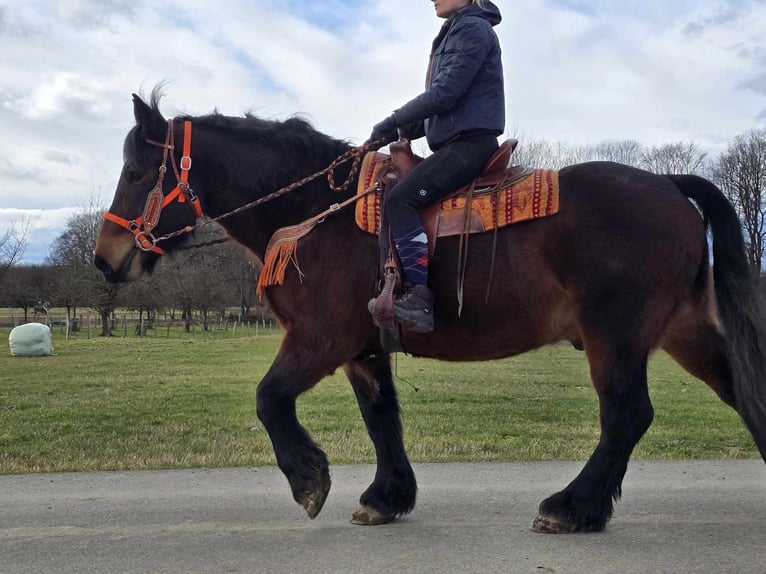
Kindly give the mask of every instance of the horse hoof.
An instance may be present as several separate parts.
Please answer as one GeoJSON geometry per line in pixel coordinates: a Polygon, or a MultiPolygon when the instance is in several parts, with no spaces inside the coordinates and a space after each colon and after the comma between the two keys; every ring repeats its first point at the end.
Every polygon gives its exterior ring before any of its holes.
{"type": "Polygon", "coordinates": [[[391,514],[383,514],[371,507],[363,505],[353,514],[351,524],[367,526],[387,524],[395,518],[395,515],[391,514]]]}
{"type": "Polygon", "coordinates": [[[329,477],[326,481],[322,481],[320,489],[310,493],[306,493],[302,501],[302,505],[310,519],[315,519],[319,514],[323,507],[329,493],[331,484],[329,477]]]}
{"type": "Polygon", "coordinates": [[[577,528],[573,525],[551,516],[538,515],[532,524],[531,529],[533,532],[549,534],[568,534],[576,532],[577,528]]]}

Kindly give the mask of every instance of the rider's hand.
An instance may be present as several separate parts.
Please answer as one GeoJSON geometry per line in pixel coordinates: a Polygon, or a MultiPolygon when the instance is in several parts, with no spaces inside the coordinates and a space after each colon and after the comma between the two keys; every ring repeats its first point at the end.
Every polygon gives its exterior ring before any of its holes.
{"type": "Polygon", "coordinates": [[[368,141],[372,142],[379,140],[383,140],[382,146],[398,139],[397,126],[394,115],[388,117],[374,126],[370,137],[368,141]]]}

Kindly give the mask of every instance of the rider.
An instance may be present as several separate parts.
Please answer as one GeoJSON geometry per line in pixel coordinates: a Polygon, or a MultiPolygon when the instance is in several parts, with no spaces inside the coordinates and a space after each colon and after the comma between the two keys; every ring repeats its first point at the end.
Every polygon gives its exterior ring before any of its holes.
{"type": "Polygon", "coordinates": [[[407,329],[417,332],[433,331],[433,292],[427,287],[428,271],[428,249],[426,235],[418,214],[419,207],[437,202],[451,191],[466,184],[479,175],[490,157],[498,148],[497,137],[505,131],[504,83],[499,42],[493,28],[502,21],[499,9],[489,0],[433,0],[436,16],[447,19],[433,43],[425,91],[374,126],[369,140],[395,141],[398,128],[406,138],[415,139],[425,135],[433,153],[409,172],[406,177],[387,193],[384,206],[403,271],[404,293],[394,304],[394,316],[407,329]]]}

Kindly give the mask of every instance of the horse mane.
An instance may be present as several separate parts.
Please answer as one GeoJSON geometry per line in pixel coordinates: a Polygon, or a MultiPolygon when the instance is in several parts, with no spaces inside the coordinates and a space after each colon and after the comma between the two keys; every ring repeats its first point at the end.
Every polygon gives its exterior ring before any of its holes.
{"type": "MultiPolygon", "coordinates": [[[[231,116],[220,114],[217,109],[210,114],[199,116],[184,114],[174,118],[180,121],[191,120],[195,126],[211,129],[234,138],[260,142],[272,149],[293,154],[298,153],[308,162],[325,166],[352,146],[347,141],[333,138],[315,129],[310,122],[302,118],[294,116],[282,121],[259,118],[249,111],[242,116],[231,116]]],[[[145,139],[149,138],[161,141],[164,137],[164,133],[166,121],[160,110],[160,101],[164,95],[163,90],[164,84],[159,84],[153,88],[147,103],[155,117],[152,126],[135,126],[129,133],[124,145],[124,158],[131,158],[142,165],[153,164],[156,160],[152,160],[157,148],[146,149],[145,139]],[[162,126],[162,133],[153,133],[162,126]]]]}
{"type": "Polygon", "coordinates": [[[210,128],[233,137],[248,140],[257,140],[271,148],[282,152],[299,153],[307,160],[327,164],[351,147],[347,141],[333,138],[317,130],[305,119],[295,116],[282,120],[273,120],[260,118],[249,112],[242,116],[229,116],[220,114],[217,110],[207,115],[199,116],[182,115],[178,120],[189,120],[201,128],[210,128]]]}

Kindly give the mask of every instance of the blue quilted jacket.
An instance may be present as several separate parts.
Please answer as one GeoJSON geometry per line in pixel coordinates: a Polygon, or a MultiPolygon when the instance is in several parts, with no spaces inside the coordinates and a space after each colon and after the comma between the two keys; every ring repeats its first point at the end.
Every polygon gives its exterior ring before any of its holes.
{"type": "Polygon", "coordinates": [[[424,92],[394,112],[395,123],[412,139],[425,135],[431,149],[436,150],[456,136],[465,133],[486,131],[501,135],[505,128],[504,82],[499,41],[493,29],[502,20],[499,10],[490,0],[485,0],[482,7],[472,4],[459,10],[446,21],[434,41],[424,92]]]}

